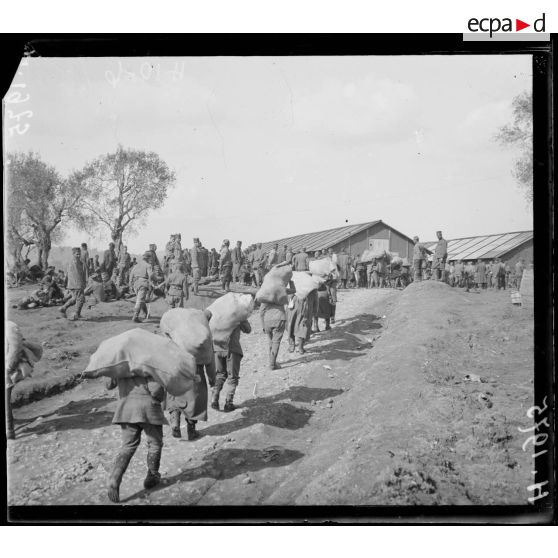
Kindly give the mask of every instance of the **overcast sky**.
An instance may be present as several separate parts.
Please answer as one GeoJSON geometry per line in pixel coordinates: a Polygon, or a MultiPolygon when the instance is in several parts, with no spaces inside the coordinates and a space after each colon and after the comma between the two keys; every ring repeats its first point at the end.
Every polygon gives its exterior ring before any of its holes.
{"type": "MultiPolygon", "coordinates": [[[[171,233],[182,232],[183,246],[190,247],[194,235],[206,246],[219,248],[223,238],[250,243],[379,219],[410,236],[417,234],[424,240],[434,240],[438,228],[449,238],[532,229],[532,213],[511,174],[514,152],[501,148],[492,138],[498,127],[510,120],[512,97],[531,88],[531,56],[452,56],[183,58],[71,59],[33,58],[14,80],[30,98],[5,108],[32,111],[32,116],[20,118],[31,125],[23,135],[6,135],[7,150],[34,150],[65,174],[100,155],[114,151],[118,144],[157,152],[177,174],[176,185],[163,208],[152,213],[140,234],[124,238],[131,252],[139,253],[154,241],[161,251],[171,233]]],[[[84,240],[102,248],[110,239],[106,230],[99,239],[71,230],[62,244],[77,244],[84,240]]]]}

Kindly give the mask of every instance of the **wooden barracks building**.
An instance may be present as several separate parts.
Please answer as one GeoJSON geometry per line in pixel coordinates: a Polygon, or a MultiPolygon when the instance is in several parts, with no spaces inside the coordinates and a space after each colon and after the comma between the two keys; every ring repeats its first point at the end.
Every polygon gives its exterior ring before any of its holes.
{"type": "Polygon", "coordinates": [[[414,244],[412,239],[380,220],[359,224],[351,225],[310,233],[288,237],[262,243],[262,247],[267,253],[276,242],[280,247],[287,245],[294,251],[304,248],[310,253],[319,250],[332,248],[337,253],[343,248],[353,257],[361,254],[368,249],[384,249],[401,257],[408,258],[411,262],[414,244]]]}

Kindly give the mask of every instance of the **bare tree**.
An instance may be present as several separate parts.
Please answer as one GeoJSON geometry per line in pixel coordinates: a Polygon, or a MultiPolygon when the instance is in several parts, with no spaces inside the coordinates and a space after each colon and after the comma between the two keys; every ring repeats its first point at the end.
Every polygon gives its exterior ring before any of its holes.
{"type": "Polygon", "coordinates": [[[137,231],[137,226],[143,223],[150,211],[162,207],[167,196],[168,189],[174,185],[175,175],[156,153],[118,147],[117,152],[99,157],[71,177],[72,181],[78,183],[85,194],[84,205],[85,211],[79,219],[79,226],[85,230],[92,231],[103,225],[107,227],[119,253],[124,231],[132,233],[137,231]]]}
{"type": "Polygon", "coordinates": [[[38,250],[38,263],[44,270],[48,265],[48,258],[53,242],[59,241],[64,235],[63,227],[79,210],[82,195],[80,190],[75,188],[75,184],[63,179],[53,166],[46,164],[37,153],[30,152],[26,153],[8,153],[7,171],[8,209],[8,236],[12,249],[12,254],[17,261],[21,260],[21,248],[34,244],[38,250]]]}
{"type": "Polygon", "coordinates": [[[533,127],[532,94],[528,92],[524,92],[514,98],[512,102],[513,114],[513,122],[500,128],[495,138],[501,145],[518,149],[519,155],[515,161],[513,174],[520,187],[524,190],[527,201],[532,204],[533,194],[533,127]]]}

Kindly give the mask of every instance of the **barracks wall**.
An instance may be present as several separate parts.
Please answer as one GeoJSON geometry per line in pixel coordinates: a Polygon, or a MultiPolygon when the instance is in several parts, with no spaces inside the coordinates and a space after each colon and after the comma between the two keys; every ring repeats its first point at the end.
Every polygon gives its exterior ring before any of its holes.
{"type": "Polygon", "coordinates": [[[337,254],[343,246],[351,256],[361,255],[367,249],[371,248],[374,243],[377,247],[382,247],[402,257],[406,257],[412,260],[413,243],[408,239],[384,223],[379,223],[365,230],[358,233],[332,247],[337,254]]]}

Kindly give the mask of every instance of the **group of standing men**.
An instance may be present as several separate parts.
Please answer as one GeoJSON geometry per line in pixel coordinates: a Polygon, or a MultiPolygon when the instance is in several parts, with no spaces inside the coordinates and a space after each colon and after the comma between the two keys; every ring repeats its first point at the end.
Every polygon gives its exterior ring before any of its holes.
{"type": "Polygon", "coordinates": [[[414,237],[413,265],[414,281],[420,281],[428,278],[448,283],[451,287],[463,287],[468,293],[472,289],[480,290],[490,288],[504,289],[512,287],[519,289],[525,266],[523,259],[519,259],[514,265],[513,272],[510,265],[497,258],[488,262],[480,259],[466,261],[462,260],[448,261],[448,253],[447,242],[443,237],[441,231],[437,231],[438,241],[434,249],[431,265],[428,265],[428,251],[420,241],[418,236],[414,237]]]}

